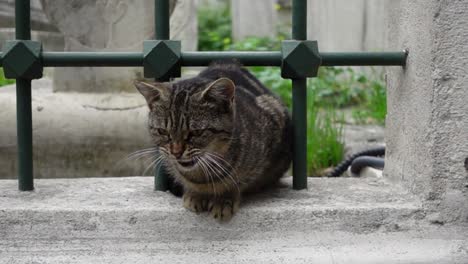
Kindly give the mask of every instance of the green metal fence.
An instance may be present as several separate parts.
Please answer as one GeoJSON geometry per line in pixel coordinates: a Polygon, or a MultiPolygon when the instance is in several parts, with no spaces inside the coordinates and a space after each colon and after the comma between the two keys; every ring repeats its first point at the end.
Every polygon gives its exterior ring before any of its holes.
{"type": "MultiPolygon", "coordinates": [[[[34,190],[33,180],[32,137],[31,80],[42,77],[43,67],[92,66],[144,66],[144,77],[166,80],[172,77],[179,77],[181,66],[206,66],[213,60],[233,58],[237,59],[246,66],[273,66],[282,67],[281,76],[292,80],[293,105],[292,114],[294,128],[293,185],[294,190],[307,188],[306,159],[306,80],[311,77],[315,77],[320,66],[367,66],[372,65],[405,66],[407,53],[403,52],[351,52],[319,53],[317,42],[307,40],[307,0],[293,0],[292,13],[292,40],[283,41],[281,51],[253,52],[180,52],[180,41],[169,40],[169,0],[155,0],[155,40],[148,40],[143,42],[143,52],[43,52],[41,42],[31,41],[30,14],[30,0],[15,0],[16,40],[6,42],[0,56],[0,64],[3,68],[6,78],[16,78],[17,114],[18,175],[20,191],[34,190]]],[[[167,176],[160,167],[156,170],[155,185],[157,190],[167,190],[167,176]]]]}

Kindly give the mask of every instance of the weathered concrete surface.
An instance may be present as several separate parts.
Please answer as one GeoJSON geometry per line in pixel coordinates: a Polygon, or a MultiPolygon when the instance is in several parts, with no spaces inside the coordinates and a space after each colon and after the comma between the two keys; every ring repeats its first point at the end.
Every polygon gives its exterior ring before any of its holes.
{"type": "Polygon", "coordinates": [[[461,226],[448,228],[427,222],[418,200],[400,188],[381,179],[309,179],[309,190],[295,191],[290,189],[291,178],[284,179],[283,186],[259,195],[247,198],[238,214],[228,223],[220,224],[205,214],[196,215],[182,208],[180,199],[169,194],[153,191],[153,179],[149,177],[131,177],[133,178],[45,179],[36,181],[36,190],[32,192],[18,192],[16,180],[0,180],[0,263],[145,263],[149,262],[194,263],[204,262],[213,263],[439,263],[464,263],[468,254],[467,228],[461,226]]]}
{"type": "MultiPolygon", "coordinates": [[[[36,178],[49,177],[79,177],[118,176],[142,174],[146,168],[144,159],[138,161],[132,160],[124,161],[127,155],[137,150],[150,147],[150,138],[147,132],[146,125],[148,112],[144,98],[139,93],[103,93],[99,94],[81,93],[53,93],[51,87],[52,80],[45,78],[32,82],[33,138],[33,145],[34,173],[36,178]]],[[[0,178],[13,178],[17,175],[16,118],[16,108],[15,85],[0,87],[0,178]]],[[[153,173],[148,170],[147,175],[153,173]]]]}
{"type": "Polygon", "coordinates": [[[388,1],[386,7],[388,14],[387,23],[389,27],[388,38],[388,50],[398,50],[404,48],[410,50],[406,68],[391,67],[387,69],[388,93],[388,113],[386,123],[386,136],[387,150],[385,174],[388,178],[403,182],[413,193],[418,194],[426,200],[427,208],[435,209],[434,217],[442,221],[468,222],[468,89],[468,7],[468,1],[388,1]]]}

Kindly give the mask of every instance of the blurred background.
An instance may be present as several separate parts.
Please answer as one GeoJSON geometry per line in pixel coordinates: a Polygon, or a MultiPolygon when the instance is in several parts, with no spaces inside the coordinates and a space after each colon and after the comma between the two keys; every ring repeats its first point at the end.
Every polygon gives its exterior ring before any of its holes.
{"type": "MultiPolygon", "coordinates": [[[[121,176],[152,175],[151,158],[137,159],[127,155],[151,146],[146,129],[147,110],[144,100],[131,85],[133,79],[142,77],[142,68],[81,67],[47,68],[43,79],[33,81],[33,113],[34,173],[37,178],[121,176]]],[[[386,88],[382,67],[321,67],[317,78],[308,79],[308,164],[310,176],[322,176],[348,154],[371,146],[382,145],[384,140],[383,129],[386,113],[386,88]]],[[[31,0],[32,39],[41,41],[46,51],[142,51],[142,40],[154,38],[154,0],[31,0]]],[[[221,50],[280,50],[281,41],[290,38],[291,26],[291,1],[285,0],[172,0],[171,5],[171,38],[182,40],[182,50],[216,51],[221,50]]],[[[385,51],[385,0],[308,0],[308,39],[318,40],[320,51],[385,51]]],[[[0,67],[0,178],[16,178],[16,104],[14,80],[5,80],[0,67]]],[[[250,67],[251,71],[269,88],[279,95],[290,108],[291,105],[291,81],[281,79],[279,67],[250,67]]],[[[14,37],[14,0],[0,0],[0,44],[14,37]]],[[[201,68],[183,68],[183,77],[195,75],[201,68]]]]}

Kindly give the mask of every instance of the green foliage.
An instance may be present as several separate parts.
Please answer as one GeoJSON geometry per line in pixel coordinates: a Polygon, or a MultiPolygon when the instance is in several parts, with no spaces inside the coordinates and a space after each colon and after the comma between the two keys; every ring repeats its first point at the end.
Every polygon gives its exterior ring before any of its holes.
{"type": "MultiPolygon", "coordinates": [[[[386,116],[386,88],[382,78],[376,77],[367,77],[370,75],[363,72],[358,72],[350,68],[322,67],[319,71],[318,77],[310,79],[312,87],[317,94],[315,103],[321,106],[332,106],[336,108],[351,107],[356,108],[353,111],[353,117],[357,123],[363,124],[374,123],[383,124],[386,116]]],[[[371,76],[377,76],[374,72],[371,76]]]]}
{"type": "Polygon", "coordinates": [[[335,166],[342,161],[344,153],[343,130],[342,122],[339,122],[340,117],[332,107],[321,108],[316,102],[316,94],[310,85],[308,88],[307,101],[307,151],[308,171],[310,176],[322,176],[324,169],[335,166]]]}
{"type": "Polygon", "coordinates": [[[3,70],[4,69],[0,68],[0,86],[4,86],[6,85],[15,83],[15,80],[10,79],[6,79],[4,76],[3,70]]]}
{"type": "Polygon", "coordinates": [[[198,51],[219,51],[232,50],[255,51],[263,51],[280,50],[281,46],[281,41],[285,39],[285,34],[279,33],[277,38],[273,39],[266,37],[250,37],[238,42],[233,42],[231,36],[232,36],[231,19],[229,5],[225,5],[221,8],[217,8],[203,7],[198,10],[198,51]]]}
{"type": "Polygon", "coordinates": [[[366,98],[366,90],[368,83],[366,76],[361,74],[357,74],[352,68],[321,67],[318,74],[318,77],[311,79],[311,81],[313,88],[317,94],[315,103],[322,105],[329,105],[340,108],[343,107],[361,104],[366,98]]]}
{"type": "Polygon", "coordinates": [[[373,123],[384,124],[387,110],[386,91],[385,85],[382,81],[378,80],[373,80],[369,88],[368,92],[366,96],[366,100],[363,105],[357,107],[357,109],[353,110],[353,117],[358,123],[363,124],[373,123]]]}
{"type": "Polygon", "coordinates": [[[280,35],[275,39],[264,37],[248,37],[241,41],[235,42],[225,47],[224,50],[250,51],[275,51],[273,50],[279,51],[281,48],[281,41],[284,40],[284,36],[280,35]]]}
{"type": "Polygon", "coordinates": [[[230,10],[228,5],[227,5],[220,9],[216,9],[207,7],[200,8],[198,11],[198,50],[203,51],[218,51],[223,50],[231,44],[231,21],[230,10]]]}

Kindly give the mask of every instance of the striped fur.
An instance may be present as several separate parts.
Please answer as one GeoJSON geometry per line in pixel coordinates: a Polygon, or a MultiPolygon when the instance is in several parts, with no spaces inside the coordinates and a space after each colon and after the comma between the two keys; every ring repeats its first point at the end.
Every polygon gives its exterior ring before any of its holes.
{"type": "Polygon", "coordinates": [[[241,194],[248,192],[255,192],[267,185],[274,183],[288,170],[291,160],[291,123],[287,109],[282,102],[265,87],[250,73],[235,62],[219,62],[212,65],[195,77],[170,83],[152,83],[136,82],[136,87],[146,97],[150,110],[148,124],[154,144],[159,147],[161,159],[166,165],[174,179],[184,186],[184,206],[193,211],[210,211],[215,218],[225,220],[230,218],[237,210],[241,194]]]}

